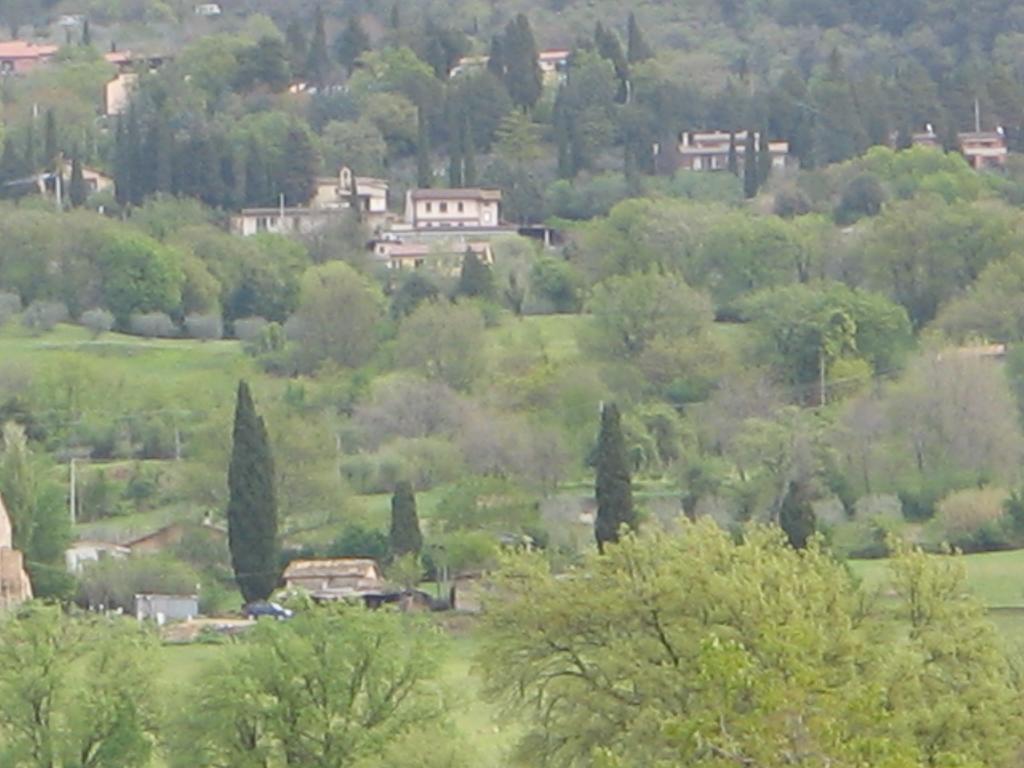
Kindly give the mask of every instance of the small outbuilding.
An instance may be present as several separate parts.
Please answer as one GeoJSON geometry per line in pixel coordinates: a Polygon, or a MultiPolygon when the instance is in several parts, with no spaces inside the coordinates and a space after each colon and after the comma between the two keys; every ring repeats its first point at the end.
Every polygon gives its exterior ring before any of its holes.
{"type": "Polygon", "coordinates": [[[138,621],[149,620],[156,621],[159,626],[169,621],[190,621],[199,615],[199,600],[197,595],[136,594],[135,599],[135,611],[138,621]]]}

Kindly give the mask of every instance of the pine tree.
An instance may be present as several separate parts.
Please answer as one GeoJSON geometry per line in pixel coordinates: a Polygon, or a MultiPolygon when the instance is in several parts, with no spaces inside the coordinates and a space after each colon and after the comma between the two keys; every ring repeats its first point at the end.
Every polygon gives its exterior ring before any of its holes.
{"type": "Polygon", "coordinates": [[[399,2],[396,0],[391,9],[389,22],[392,29],[398,31],[401,27],[401,15],[399,2]]]}
{"type": "Polygon", "coordinates": [[[278,561],[278,531],[273,462],[264,421],[256,412],[248,384],[241,380],[238,389],[233,434],[233,443],[228,475],[229,497],[227,512],[229,548],[236,580],[246,602],[266,599],[276,586],[279,574],[278,561]]]}
{"type": "Polygon", "coordinates": [[[397,484],[391,500],[391,521],[389,535],[390,552],[394,559],[410,553],[419,554],[422,548],[423,540],[418,518],[415,497],[411,484],[405,480],[397,484]]]}
{"type": "Polygon", "coordinates": [[[759,183],[758,174],[758,154],[755,133],[752,129],[748,129],[746,133],[743,174],[744,192],[745,197],[749,199],[757,195],[759,183]]]}
{"type": "Polygon", "coordinates": [[[23,166],[28,174],[34,173],[38,168],[38,161],[35,136],[34,119],[28,123],[26,134],[24,154],[23,157],[23,166]]]}
{"type": "Polygon", "coordinates": [[[618,408],[613,403],[602,407],[601,425],[596,454],[596,479],[595,486],[597,505],[597,514],[595,522],[595,535],[599,552],[603,553],[606,543],[618,541],[620,530],[623,525],[635,530],[637,521],[633,505],[630,475],[618,408]]]}
{"type": "Polygon", "coordinates": [[[117,203],[123,207],[129,204],[131,197],[131,167],[127,143],[127,134],[124,117],[118,116],[115,132],[114,163],[114,174],[115,196],[117,203]]]}
{"type": "Polygon", "coordinates": [[[309,52],[306,67],[306,75],[312,84],[319,89],[323,89],[327,82],[330,66],[326,39],[325,24],[322,7],[317,4],[314,16],[314,29],[309,48],[309,52]]]}
{"type": "Polygon", "coordinates": [[[782,503],[779,513],[779,524],[785,533],[791,545],[796,549],[804,549],[815,532],[817,523],[806,484],[792,480],[788,485],[786,495],[782,503]]]}
{"type": "Polygon", "coordinates": [[[429,132],[425,113],[422,107],[418,110],[417,121],[417,184],[420,189],[431,188],[433,181],[433,173],[431,165],[429,136],[429,132]]]}
{"type": "Polygon", "coordinates": [[[353,15],[349,20],[347,25],[337,39],[335,45],[335,52],[339,61],[345,68],[347,73],[351,75],[356,62],[363,53],[370,50],[371,42],[369,37],[364,29],[358,16],[353,15]]]}
{"type": "Polygon", "coordinates": [[[44,132],[44,155],[43,160],[45,169],[56,171],[61,170],[57,167],[59,150],[56,119],[54,110],[50,108],[45,111],[44,132]]]}
{"type": "Polygon", "coordinates": [[[476,152],[472,126],[467,119],[463,124],[461,137],[462,145],[463,169],[462,176],[463,185],[467,187],[473,187],[477,185],[478,181],[478,176],[476,162],[476,152]]]}
{"type": "Polygon", "coordinates": [[[627,59],[630,64],[647,60],[653,58],[654,52],[646,41],[635,18],[635,14],[631,12],[628,19],[628,28],[627,59]]]}
{"type": "Polygon", "coordinates": [[[475,298],[492,298],[495,292],[494,279],[490,266],[484,262],[472,248],[468,248],[463,258],[459,279],[456,289],[457,295],[475,298]]]}
{"type": "Polygon", "coordinates": [[[68,190],[68,199],[72,207],[79,207],[83,205],[87,199],[88,193],[83,177],[81,160],[80,159],[77,148],[72,151],[71,168],[71,172],[68,190]]]}
{"type": "Polygon", "coordinates": [[[735,132],[730,130],[729,140],[727,166],[729,172],[735,176],[739,176],[738,155],[735,132]]]}

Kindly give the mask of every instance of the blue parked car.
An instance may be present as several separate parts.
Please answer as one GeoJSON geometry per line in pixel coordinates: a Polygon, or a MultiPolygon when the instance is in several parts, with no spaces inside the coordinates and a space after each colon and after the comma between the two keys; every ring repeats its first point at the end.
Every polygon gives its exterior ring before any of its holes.
{"type": "Polygon", "coordinates": [[[295,613],[291,610],[273,602],[263,601],[248,604],[244,607],[243,611],[246,617],[250,619],[258,619],[262,617],[268,617],[280,620],[285,620],[291,618],[295,613]]]}

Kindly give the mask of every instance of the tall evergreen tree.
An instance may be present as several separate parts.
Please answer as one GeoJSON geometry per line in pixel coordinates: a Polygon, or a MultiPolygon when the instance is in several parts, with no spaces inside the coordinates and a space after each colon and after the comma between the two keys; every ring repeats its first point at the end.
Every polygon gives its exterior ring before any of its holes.
{"type": "Polygon", "coordinates": [[[624,103],[628,97],[629,66],[618,37],[615,32],[606,28],[598,21],[595,28],[594,39],[596,48],[599,55],[612,63],[619,83],[619,88],[616,98],[618,102],[624,103]]]}
{"type": "Polygon", "coordinates": [[[743,184],[745,197],[749,199],[755,197],[758,191],[759,181],[758,148],[755,133],[752,129],[747,129],[746,134],[744,153],[743,184]]]}
{"type": "Polygon", "coordinates": [[[72,152],[70,180],[68,190],[68,199],[72,207],[81,207],[85,202],[88,195],[88,191],[84,181],[81,162],[77,147],[72,152]]]}
{"type": "Polygon", "coordinates": [[[779,510],[779,524],[785,533],[791,545],[796,549],[804,549],[808,541],[815,532],[817,523],[808,489],[805,483],[793,481],[788,484],[786,495],[779,510]]]}
{"type": "Polygon", "coordinates": [[[116,123],[115,134],[114,159],[114,175],[115,197],[118,204],[122,206],[129,204],[131,197],[131,167],[127,143],[127,135],[125,120],[122,116],[118,116],[116,123]]]}
{"type": "Polygon", "coordinates": [[[463,123],[461,135],[463,168],[462,177],[462,182],[465,187],[473,187],[477,185],[478,181],[478,177],[476,161],[476,152],[472,126],[468,119],[463,123]]]}
{"type": "Polygon", "coordinates": [[[401,481],[396,485],[391,502],[391,519],[389,535],[390,553],[396,558],[406,554],[419,554],[422,548],[423,540],[418,518],[415,497],[411,484],[406,481],[401,481]]]}
{"type": "Polygon", "coordinates": [[[619,411],[615,404],[605,404],[601,412],[601,425],[597,446],[595,468],[596,472],[595,489],[598,508],[595,523],[595,535],[599,552],[603,553],[606,543],[618,541],[620,529],[623,525],[635,530],[637,521],[633,505],[631,482],[619,411]]]}
{"type": "Polygon", "coordinates": [[[335,41],[335,52],[338,59],[348,74],[351,74],[359,57],[365,52],[370,50],[371,42],[357,15],[352,15],[345,28],[335,41]]]}
{"type": "Polygon", "coordinates": [[[309,43],[302,25],[297,19],[293,19],[288,25],[285,32],[285,38],[288,54],[288,59],[291,71],[294,76],[301,78],[305,77],[305,71],[309,53],[309,43]]]}
{"type": "Polygon", "coordinates": [[[487,66],[488,71],[500,79],[504,79],[506,71],[503,39],[500,35],[492,37],[487,66]]]}
{"type": "Polygon", "coordinates": [[[244,178],[244,199],[246,204],[250,206],[265,206],[274,202],[274,195],[263,150],[254,136],[249,141],[245,151],[244,178]]]}
{"type": "Polygon", "coordinates": [[[482,261],[474,250],[468,248],[463,258],[459,279],[456,290],[456,294],[473,298],[493,298],[495,291],[493,274],[489,265],[482,261]]]}
{"type": "Polygon", "coordinates": [[[236,580],[246,602],[266,599],[276,586],[279,575],[279,558],[277,508],[274,483],[274,467],[264,420],[257,413],[246,381],[240,381],[237,394],[232,451],[228,474],[229,498],[227,512],[229,549],[236,580]]]}
{"type": "Polygon", "coordinates": [[[326,85],[330,68],[330,61],[328,53],[325,28],[324,14],[321,6],[317,5],[314,14],[314,29],[310,43],[308,57],[306,65],[306,75],[312,84],[321,90],[326,85]]]}
{"type": "Polygon", "coordinates": [[[286,205],[304,205],[310,201],[316,192],[316,177],[319,164],[315,149],[307,130],[302,124],[294,123],[285,138],[282,155],[283,166],[278,176],[278,193],[284,194],[286,205]]]}
{"type": "Polygon", "coordinates": [[[629,63],[638,63],[653,58],[654,52],[648,44],[645,39],[633,12],[630,12],[628,21],[627,59],[629,63]]]}
{"type": "Polygon", "coordinates": [[[528,19],[524,14],[520,14],[507,25],[503,42],[503,52],[505,68],[505,83],[514,103],[525,111],[532,108],[540,98],[543,88],[543,81],[538,59],[538,48],[528,19]]]}
{"type": "Polygon", "coordinates": [[[43,158],[44,168],[48,170],[57,170],[59,148],[56,116],[53,108],[48,108],[45,113],[44,128],[44,154],[43,158]]]}
{"type": "Polygon", "coordinates": [[[768,180],[771,174],[772,168],[772,157],[769,142],[769,135],[767,126],[764,126],[760,133],[758,157],[758,182],[759,186],[763,186],[768,180]]]}
{"type": "Polygon", "coordinates": [[[23,166],[29,174],[34,173],[38,168],[38,162],[35,133],[35,126],[34,119],[29,121],[26,132],[24,153],[23,158],[23,166]]]}
{"type": "Polygon", "coordinates": [[[430,188],[433,183],[433,173],[431,165],[429,131],[424,109],[420,106],[417,116],[417,184],[419,188],[430,188]]]}
{"type": "Polygon", "coordinates": [[[391,28],[396,31],[400,30],[402,21],[400,8],[398,0],[392,4],[389,21],[391,28]]]}
{"type": "Polygon", "coordinates": [[[90,23],[88,19],[85,19],[83,23],[81,41],[81,46],[91,46],[92,43],[90,23]]]}
{"type": "Polygon", "coordinates": [[[729,172],[735,176],[739,176],[738,153],[735,132],[730,130],[727,163],[727,167],[729,172]]]}

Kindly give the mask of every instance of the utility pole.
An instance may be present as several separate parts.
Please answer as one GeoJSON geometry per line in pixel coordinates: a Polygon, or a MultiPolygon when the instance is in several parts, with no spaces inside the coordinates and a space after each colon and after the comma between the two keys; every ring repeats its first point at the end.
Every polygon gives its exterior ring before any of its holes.
{"type": "Polygon", "coordinates": [[[76,525],[76,506],[77,502],[76,495],[76,458],[70,458],[70,491],[69,495],[70,501],[69,506],[71,525],[76,525]]]}

